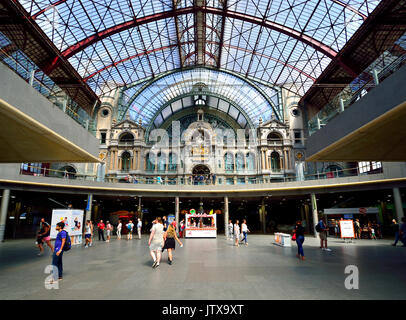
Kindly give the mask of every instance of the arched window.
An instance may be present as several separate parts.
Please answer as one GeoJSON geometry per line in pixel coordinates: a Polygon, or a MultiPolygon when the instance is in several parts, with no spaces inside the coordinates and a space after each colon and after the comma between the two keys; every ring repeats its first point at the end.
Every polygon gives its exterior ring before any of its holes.
{"type": "Polygon", "coordinates": [[[228,172],[234,172],[234,159],[233,154],[229,153],[227,153],[224,155],[225,171],[228,172]]]}
{"type": "Polygon", "coordinates": [[[273,132],[268,135],[267,140],[268,144],[281,144],[283,141],[282,136],[279,134],[275,132],[273,132]]]}
{"type": "Polygon", "coordinates": [[[280,157],[279,153],[274,151],[274,152],[271,153],[271,170],[274,171],[280,171],[281,167],[280,161],[280,157]]]}
{"type": "Polygon", "coordinates": [[[63,167],[58,170],[59,174],[65,178],[72,179],[76,179],[76,176],[77,172],[75,168],[69,165],[63,167]]]}
{"type": "Polygon", "coordinates": [[[127,133],[122,134],[119,139],[119,143],[132,144],[134,143],[134,136],[130,133],[127,132],[127,133]]]}
{"type": "Polygon", "coordinates": [[[249,152],[246,156],[246,166],[248,170],[255,170],[255,158],[254,154],[250,153],[249,152]]]}
{"type": "Polygon", "coordinates": [[[237,153],[236,158],[236,169],[237,171],[241,171],[245,169],[244,156],[242,153],[237,153]]]}
{"type": "Polygon", "coordinates": [[[146,171],[155,171],[155,157],[152,157],[150,153],[148,153],[146,157],[146,171]]]}
{"type": "Polygon", "coordinates": [[[126,152],[123,152],[121,156],[122,162],[122,171],[129,171],[130,169],[131,156],[129,152],[125,151],[126,152]]]}
{"type": "Polygon", "coordinates": [[[177,155],[171,152],[169,155],[169,158],[168,171],[176,171],[177,169],[177,155]]]}
{"type": "Polygon", "coordinates": [[[166,161],[167,163],[166,158],[165,154],[164,154],[160,152],[158,154],[158,164],[157,162],[158,167],[158,171],[161,172],[165,172],[166,163],[166,161]]]}

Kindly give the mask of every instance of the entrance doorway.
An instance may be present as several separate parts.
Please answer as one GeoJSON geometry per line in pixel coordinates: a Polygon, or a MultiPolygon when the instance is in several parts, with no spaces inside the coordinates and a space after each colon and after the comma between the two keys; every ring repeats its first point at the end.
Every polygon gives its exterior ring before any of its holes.
{"type": "Polygon", "coordinates": [[[210,174],[210,169],[205,165],[203,165],[199,164],[201,165],[196,165],[193,169],[192,174],[195,175],[206,175],[210,174]]]}

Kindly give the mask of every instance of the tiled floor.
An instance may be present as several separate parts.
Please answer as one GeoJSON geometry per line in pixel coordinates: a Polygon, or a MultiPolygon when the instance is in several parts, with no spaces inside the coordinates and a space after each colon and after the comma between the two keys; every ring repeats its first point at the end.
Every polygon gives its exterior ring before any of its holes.
{"type": "Polygon", "coordinates": [[[48,274],[44,273],[45,267],[52,261],[49,249],[44,256],[38,258],[34,240],[11,240],[0,244],[0,299],[196,299],[399,299],[406,299],[406,247],[392,247],[389,240],[362,240],[352,244],[346,244],[338,239],[328,239],[332,252],[320,251],[318,242],[314,238],[306,237],[304,249],[307,261],[299,261],[296,257],[296,244],[291,248],[283,248],[273,244],[273,235],[249,235],[249,246],[234,247],[230,241],[221,236],[216,239],[184,239],[184,248],[177,247],[173,266],[166,263],[166,252],[160,266],[156,269],[151,268],[152,263],[147,246],[147,234],[140,240],[114,240],[108,244],[95,240],[92,248],[76,247],[64,254],[64,280],[60,283],[58,291],[45,289],[44,281],[48,274]],[[347,290],[344,285],[345,277],[344,270],[347,265],[356,265],[359,269],[359,290],[347,290]]]}

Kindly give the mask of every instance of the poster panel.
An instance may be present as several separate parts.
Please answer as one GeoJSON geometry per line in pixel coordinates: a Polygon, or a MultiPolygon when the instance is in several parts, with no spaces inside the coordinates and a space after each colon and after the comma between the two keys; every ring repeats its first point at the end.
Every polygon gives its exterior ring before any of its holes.
{"type": "Polygon", "coordinates": [[[353,221],[351,220],[340,220],[339,222],[340,224],[341,238],[355,238],[355,235],[353,221]]]}
{"type": "Polygon", "coordinates": [[[83,227],[82,225],[83,221],[84,211],[75,209],[55,209],[52,211],[51,230],[51,239],[56,239],[57,233],[56,228],[56,224],[63,221],[65,225],[64,230],[68,232],[71,237],[71,241],[72,245],[78,244],[82,244],[82,233],[83,227]]]}
{"type": "Polygon", "coordinates": [[[60,222],[65,222],[65,228],[63,229],[70,233],[69,227],[71,219],[71,214],[69,212],[73,210],[59,209],[53,209],[52,213],[51,226],[51,234],[50,232],[51,239],[56,239],[57,233],[56,228],[56,224],[60,222]]]}

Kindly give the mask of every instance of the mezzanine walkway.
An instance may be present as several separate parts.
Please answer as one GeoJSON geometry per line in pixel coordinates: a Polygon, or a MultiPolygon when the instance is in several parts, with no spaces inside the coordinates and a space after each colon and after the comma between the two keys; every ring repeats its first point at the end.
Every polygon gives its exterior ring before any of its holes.
{"type": "Polygon", "coordinates": [[[174,264],[169,266],[166,261],[166,252],[160,267],[155,270],[150,267],[152,263],[147,246],[147,235],[143,235],[142,240],[114,240],[109,243],[94,241],[95,245],[91,248],[75,247],[64,255],[64,279],[60,284],[60,290],[46,290],[43,283],[47,276],[44,272],[45,267],[52,261],[49,248],[44,256],[38,258],[34,240],[10,240],[0,245],[0,299],[178,299],[182,300],[191,299],[341,299],[406,299],[406,275],[404,271],[406,260],[406,248],[390,246],[391,240],[360,240],[353,244],[344,244],[340,239],[328,239],[332,252],[321,251],[316,240],[310,237],[306,238],[304,248],[307,260],[303,262],[296,258],[296,244],[291,248],[283,248],[272,244],[273,235],[249,235],[249,246],[232,247],[232,242],[221,236],[217,239],[184,239],[184,248],[176,248],[174,264]],[[348,265],[356,265],[359,269],[360,277],[359,290],[347,290],[344,286],[345,275],[344,268],[348,265]]]}

